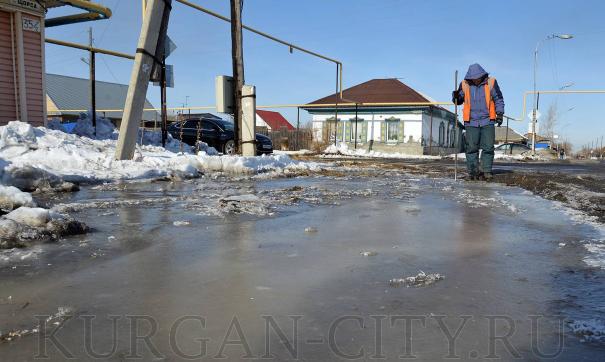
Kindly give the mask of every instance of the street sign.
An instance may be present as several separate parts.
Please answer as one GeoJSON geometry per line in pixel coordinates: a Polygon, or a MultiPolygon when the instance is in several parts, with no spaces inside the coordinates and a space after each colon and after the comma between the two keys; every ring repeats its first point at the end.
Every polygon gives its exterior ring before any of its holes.
{"type": "Polygon", "coordinates": [[[172,54],[177,47],[176,45],[167,34],[165,39],[164,46],[164,57],[167,58],[172,54]]]}
{"type": "MultiPolygon", "coordinates": [[[[172,65],[166,64],[166,75],[165,73],[166,79],[166,87],[170,88],[174,88],[174,66],[172,65]]],[[[155,81],[153,82],[154,86],[161,86],[160,82],[159,81],[155,81]]]]}
{"type": "Polygon", "coordinates": [[[174,66],[172,65],[168,65],[167,63],[166,68],[166,87],[173,88],[174,88],[174,66]]]}

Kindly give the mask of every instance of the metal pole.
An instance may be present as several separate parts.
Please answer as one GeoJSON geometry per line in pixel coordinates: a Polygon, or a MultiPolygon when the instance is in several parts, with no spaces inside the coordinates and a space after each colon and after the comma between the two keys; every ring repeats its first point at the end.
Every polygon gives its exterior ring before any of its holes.
{"type": "Polygon", "coordinates": [[[339,90],[339,65],[337,62],[336,67],[336,78],[335,107],[335,118],[334,145],[337,145],[337,141],[338,121],[338,110],[339,90]]]}
{"type": "MultiPolygon", "coordinates": [[[[458,166],[458,158],[459,142],[460,138],[458,132],[458,99],[456,99],[454,103],[455,111],[455,123],[456,135],[458,139],[456,143],[457,146],[455,152],[455,180],[457,180],[458,166]]],[[[456,69],[455,73],[454,82],[454,90],[458,90],[458,72],[456,69]]]]}
{"type": "Polygon", "coordinates": [[[354,147],[356,150],[357,146],[358,130],[358,105],[356,102],[355,109],[355,136],[354,147]]]}
{"type": "Polygon", "coordinates": [[[432,155],[432,147],[433,139],[432,141],[433,119],[433,107],[431,106],[429,107],[430,113],[430,121],[429,140],[429,155],[432,155]]]}
{"type": "Polygon", "coordinates": [[[162,118],[161,128],[162,146],[165,147],[167,139],[167,106],[166,83],[166,70],[165,57],[163,60],[161,67],[160,87],[161,93],[161,120],[162,118]]]}
{"type": "Polygon", "coordinates": [[[300,130],[300,107],[297,107],[297,117],[296,136],[296,150],[300,150],[299,138],[300,130]]]}
{"type": "MultiPolygon", "coordinates": [[[[505,143],[506,144],[508,143],[508,139],[509,125],[509,119],[507,116],[506,121],[506,128],[505,143]]],[[[511,150],[510,154],[512,154],[512,148],[511,146],[511,150]]]]}
{"type": "Polygon", "coordinates": [[[244,83],[243,49],[242,28],[241,16],[242,14],[242,0],[230,0],[231,6],[231,20],[232,58],[234,85],[234,133],[235,153],[238,154],[241,152],[241,129],[243,116],[241,103],[242,101],[242,90],[244,83]]]}
{"type": "Polygon", "coordinates": [[[532,154],[535,154],[536,138],[536,133],[537,111],[537,96],[536,92],[537,86],[537,61],[539,42],[536,46],[534,53],[533,81],[533,92],[534,104],[532,116],[532,154]]]}
{"type": "Polygon", "coordinates": [[[96,74],[95,67],[95,53],[92,49],[93,43],[93,38],[92,27],[89,27],[89,44],[91,48],[89,55],[90,88],[91,102],[91,110],[92,124],[95,137],[96,135],[96,87],[95,72],[96,74]]]}

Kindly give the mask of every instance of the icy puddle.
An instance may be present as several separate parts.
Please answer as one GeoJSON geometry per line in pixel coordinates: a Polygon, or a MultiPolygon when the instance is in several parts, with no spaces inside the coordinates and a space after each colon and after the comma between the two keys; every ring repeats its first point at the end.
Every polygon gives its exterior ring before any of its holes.
{"type": "Polygon", "coordinates": [[[146,360],[224,359],[322,360],[415,358],[425,362],[457,357],[462,360],[497,358],[533,361],[547,358],[600,360],[605,350],[601,341],[605,303],[602,270],[586,264],[586,241],[600,238],[594,226],[573,220],[554,204],[519,190],[495,185],[413,177],[389,172],[370,177],[312,177],[270,180],[206,178],[178,183],[117,184],[94,187],[43,201],[90,225],[94,232],[25,250],[0,252],[0,335],[12,337],[0,340],[0,360],[32,360],[37,356],[60,361],[72,355],[79,360],[146,360]],[[70,310],[70,317],[42,326],[60,310],[70,310]],[[46,339],[41,338],[37,330],[46,330],[46,339]]]}

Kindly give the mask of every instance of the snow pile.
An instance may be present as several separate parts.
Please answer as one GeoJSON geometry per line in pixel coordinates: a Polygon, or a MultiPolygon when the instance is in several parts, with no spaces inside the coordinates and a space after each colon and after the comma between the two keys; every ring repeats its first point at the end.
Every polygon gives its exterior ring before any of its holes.
{"type": "Polygon", "coordinates": [[[0,135],[0,149],[12,146],[16,146],[24,148],[31,147],[36,147],[36,135],[33,127],[27,123],[16,121],[8,123],[10,124],[1,128],[0,135]]]}
{"type": "Polygon", "coordinates": [[[300,171],[316,171],[321,170],[321,166],[313,162],[303,162],[292,160],[288,155],[264,155],[256,157],[230,156],[211,156],[201,151],[198,155],[198,160],[204,170],[237,174],[252,174],[272,172],[285,173],[294,173],[300,171]]]}
{"type": "Polygon", "coordinates": [[[422,287],[431,285],[439,281],[444,279],[444,276],[438,273],[431,274],[427,274],[422,271],[420,271],[416,276],[412,276],[403,278],[397,278],[389,280],[389,285],[393,287],[405,286],[406,287],[422,287]]]}
{"type": "Polygon", "coordinates": [[[219,153],[214,147],[210,147],[207,143],[200,141],[197,144],[197,148],[199,152],[202,152],[208,155],[213,156],[219,155],[219,153]]]}
{"type": "Polygon", "coordinates": [[[327,147],[324,151],[324,155],[340,155],[356,157],[381,158],[411,159],[441,159],[441,156],[419,155],[414,155],[399,153],[388,153],[376,151],[369,151],[360,148],[356,149],[350,149],[346,143],[340,143],[336,145],[333,144],[327,147]]]}
{"type": "Polygon", "coordinates": [[[22,189],[35,189],[36,180],[49,180],[56,185],[64,181],[79,183],[84,182],[97,182],[130,179],[150,178],[175,175],[186,176],[196,176],[198,172],[196,158],[192,155],[179,155],[156,146],[141,146],[136,153],[136,160],[118,161],[114,159],[116,141],[112,139],[92,139],[41,127],[35,128],[23,122],[14,121],[0,128],[0,144],[4,145],[0,150],[0,175],[2,183],[16,186],[22,189]]]}
{"type": "Polygon", "coordinates": [[[55,240],[60,237],[85,233],[88,229],[86,225],[64,215],[41,208],[35,208],[22,206],[5,215],[0,218],[0,248],[10,248],[26,246],[28,242],[41,240],[46,241],[55,240]]]}
{"type": "Polygon", "coordinates": [[[25,207],[21,207],[5,215],[5,218],[13,221],[20,224],[32,227],[40,227],[44,226],[49,222],[51,218],[49,210],[42,208],[25,207]]]}
{"type": "MultiPolygon", "coordinates": [[[[503,153],[496,152],[494,155],[494,160],[511,161],[546,161],[553,160],[553,158],[540,153],[538,153],[535,155],[531,155],[531,152],[526,152],[522,154],[516,154],[512,155],[503,153]]],[[[466,158],[466,153],[458,153],[458,159],[465,160],[466,158]]],[[[445,157],[451,159],[455,159],[455,154],[451,154],[445,157]]]]}
{"type": "Polygon", "coordinates": [[[53,118],[52,120],[48,121],[46,126],[48,129],[60,131],[65,132],[67,132],[66,128],[64,126],[58,118],[53,118]]]}
{"type": "MultiPolygon", "coordinates": [[[[150,146],[155,146],[159,147],[162,145],[162,141],[161,130],[152,130],[140,128],[139,131],[137,141],[140,144],[150,146]]],[[[168,132],[166,142],[165,149],[175,153],[181,153],[179,152],[187,153],[191,153],[191,147],[187,144],[174,139],[170,133],[168,132]]],[[[116,134],[116,140],[117,138],[117,132],[116,134]]]]}
{"type": "MultiPolygon", "coordinates": [[[[144,143],[151,143],[137,147],[134,160],[118,161],[114,159],[116,146],[115,133],[111,133],[111,139],[95,139],[62,132],[42,127],[35,128],[26,123],[14,121],[0,128],[0,183],[15,186],[23,190],[37,190],[45,186],[69,189],[70,183],[96,183],[120,180],[149,179],[165,177],[190,178],[198,176],[200,172],[222,172],[236,174],[255,174],[259,173],[290,174],[322,169],[317,163],[296,161],[285,155],[271,155],[258,157],[218,156],[213,148],[209,147],[196,155],[190,153],[189,146],[183,147],[184,153],[177,153],[181,148],[179,142],[170,138],[166,149],[158,146],[161,142],[160,132],[145,130],[141,134],[144,143]]],[[[84,121],[80,129],[86,130],[84,121]]]]}
{"type": "Polygon", "coordinates": [[[96,133],[89,115],[85,113],[81,113],[72,132],[73,133],[79,136],[98,139],[100,140],[105,139],[117,139],[117,132],[112,122],[106,118],[100,117],[96,117],[96,133]]]}
{"type": "Polygon", "coordinates": [[[21,206],[27,206],[31,207],[35,206],[35,202],[33,201],[32,196],[28,193],[22,191],[15,187],[11,186],[6,186],[0,185],[0,210],[9,211],[17,208],[21,206]]]}

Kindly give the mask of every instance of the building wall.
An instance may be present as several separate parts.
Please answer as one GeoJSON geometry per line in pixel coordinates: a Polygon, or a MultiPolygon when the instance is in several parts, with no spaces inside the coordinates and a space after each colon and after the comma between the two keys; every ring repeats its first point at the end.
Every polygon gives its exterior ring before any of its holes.
{"type": "Polygon", "coordinates": [[[5,124],[10,121],[18,119],[18,109],[16,81],[16,62],[14,48],[14,21],[12,13],[0,9],[0,124],[5,124]]]}
{"type": "Polygon", "coordinates": [[[271,127],[257,114],[256,115],[255,122],[255,126],[258,127],[264,127],[268,130],[271,131],[271,127]]]}
{"type": "Polygon", "coordinates": [[[35,125],[44,125],[45,119],[44,54],[44,20],[43,9],[39,2],[19,2],[0,0],[0,124],[5,124],[10,121],[18,119],[29,122],[35,125]]]}
{"type": "MultiPolygon", "coordinates": [[[[357,145],[362,147],[373,139],[373,149],[383,152],[397,152],[411,154],[446,154],[455,152],[456,137],[460,137],[461,131],[455,132],[453,121],[444,118],[443,112],[434,112],[431,119],[431,112],[414,110],[407,113],[400,113],[380,112],[357,114],[360,120],[357,124],[357,145]],[[396,141],[388,138],[387,128],[390,122],[396,122],[398,130],[398,136],[396,141]]],[[[334,114],[315,114],[312,118],[313,136],[315,141],[322,142],[329,141],[334,141],[334,114]]],[[[339,120],[336,135],[338,142],[355,143],[354,132],[352,138],[351,133],[354,128],[355,113],[346,112],[337,114],[339,120]]]]}
{"type": "Polygon", "coordinates": [[[42,37],[43,19],[40,17],[27,14],[22,14],[23,22],[23,42],[24,54],[25,76],[28,122],[37,125],[44,125],[45,121],[44,110],[45,92],[43,86],[43,47],[42,37]],[[27,26],[28,22],[38,25],[37,27],[33,25],[27,26]]]}
{"type": "MultiPolygon", "coordinates": [[[[355,124],[357,123],[357,131],[358,143],[365,143],[370,141],[395,144],[413,142],[420,142],[422,135],[422,112],[408,113],[372,113],[358,114],[358,122],[355,121],[355,113],[338,113],[338,127],[336,131],[338,140],[348,142],[354,142],[354,132],[355,124]],[[397,131],[397,140],[388,137],[388,123],[393,123],[397,131]]],[[[314,139],[321,142],[326,135],[324,126],[334,119],[334,114],[315,114],[312,119],[314,139]]]]}

